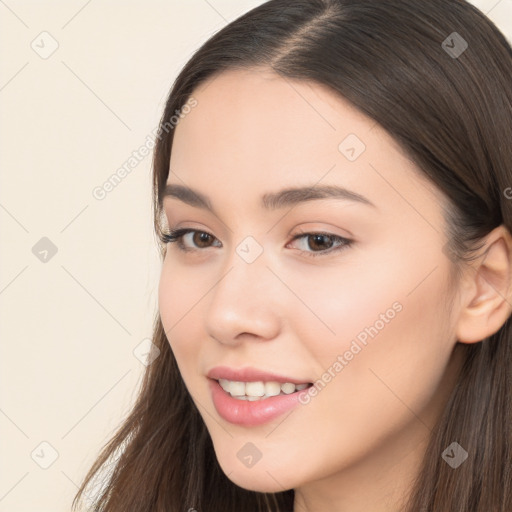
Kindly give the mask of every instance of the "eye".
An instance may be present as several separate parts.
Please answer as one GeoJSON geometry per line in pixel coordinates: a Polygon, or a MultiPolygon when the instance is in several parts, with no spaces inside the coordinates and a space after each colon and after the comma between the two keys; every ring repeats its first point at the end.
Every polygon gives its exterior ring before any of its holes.
{"type": "Polygon", "coordinates": [[[210,247],[210,245],[216,238],[208,232],[187,228],[181,228],[183,229],[170,230],[169,234],[164,232],[161,236],[161,240],[164,244],[176,242],[179,249],[183,251],[193,251],[197,249],[202,249],[210,247]],[[192,247],[189,245],[185,245],[185,241],[192,242],[192,247]]]}
{"type": "Polygon", "coordinates": [[[309,257],[315,257],[330,254],[344,249],[350,246],[353,242],[353,241],[340,236],[327,233],[301,233],[295,236],[292,240],[292,242],[296,240],[304,240],[299,251],[309,257]]]}
{"type": "MultiPolygon", "coordinates": [[[[294,236],[291,242],[298,240],[303,240],[302,247],[298,251],[308,257],[315,257],[330,254],[345,249],[351,245],[353,241],[340,236],[327,233],[315,232],[310,233],[301,233],[294,236]]],[[[214,236],[207,232],[188,228],[181,228],[183,229],[170,230],[169,234],[164,232],[161,236],[162,243],[177,243],[178,250],[185,251],[195,251],[211,247],[213,242],[217,241],[217,247],[222,245],[214,236]]]]}

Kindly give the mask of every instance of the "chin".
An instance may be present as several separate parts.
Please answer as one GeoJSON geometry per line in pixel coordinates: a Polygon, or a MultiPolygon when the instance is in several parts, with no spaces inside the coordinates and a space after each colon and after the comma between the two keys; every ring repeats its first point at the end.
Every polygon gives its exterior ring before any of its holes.
{"type": "Polygon", "coordinates": [[[296,487],[298,480],[290,481],[290,477],[291,471],[283,470],[283,468],[278,469],[266,463],[263,459],[259,461],[252,467],[246,467],[236,458],[222,459],[217,459],[222,470],[228,479],[239,487],[251,491],[263,493],[276,493],[285,491],[296,487]]]}
{"type": "Polygon", "coordinates": [[[249,469],[245,471],[241,470],[235,471],[228,475],[226,475],[234,484],[246,490],[264,493],[278,493],[293,488],[285,486],[277,477],[278,482],[269,474],[264,471],[257,474],[252,473],[252,470],[249,469]]]}

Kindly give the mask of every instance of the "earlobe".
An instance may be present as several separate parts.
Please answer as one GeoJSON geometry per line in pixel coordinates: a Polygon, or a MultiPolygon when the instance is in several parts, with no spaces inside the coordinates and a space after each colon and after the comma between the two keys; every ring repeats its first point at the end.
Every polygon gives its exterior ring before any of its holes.
{"type": "Polygon", "coordinates": [[[496,228],[487,236],[485,245],[481,250],[482,256],[472,263],[466,279],[470,281],[467,287],[457,327],[457,340],[463,343],[473,343],[481,341],[497,332],[506,321],[512,312],[512,237],[506,227],[502,225],[496,228]]]}

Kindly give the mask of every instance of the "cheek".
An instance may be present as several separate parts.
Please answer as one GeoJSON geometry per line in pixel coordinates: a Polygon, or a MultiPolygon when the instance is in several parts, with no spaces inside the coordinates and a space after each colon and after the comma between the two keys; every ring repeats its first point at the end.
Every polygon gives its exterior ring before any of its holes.
{"type": "Polygon", "coordinates": [[[198,269],[180,264],[176,257],[172,258],[167,254],[163,263],[159,282],[158,293],[159,310],[163,321],[166,325],[166,330],[172,328],[173,333],[178,326],[187,321],[190,317],[197,316],[199,308],[196,307],[208,292],[214,282],[212,278],[200,273],[198,269]]]}
{"type": "Polygon", "coordinates": [[[420,269],[401,268],[402,281],[390,272],[376,287],[365,289],[361,286],[353,293],[339,293],[334,306],[330,302],[324,318],[336,332],[336,336],[326,337],[327,343],[315,344],[315,353],[329,374],[324,377],[329,381],[314,400],[327,409],[332,402],[344,405],[331,410],[330,414],[337,419],[334,423],[343,430],[347,439],[361,439],[363,447],[378,435],[390,434],[410,422],[432,424],[435,418],[430,416],[432,403],[437,401],[439,389],[453,346],[445,327],[446,311],[443,305],[446,281],[440,269],[411,293],[410,282],[421,282],[421,275],[416,279],[405,279],[410,269],[410,276],[423,273],[420,269]],[[412,411],[422,418],[421,422],[412,411]]]}
{"type": "Polygon", "coordinates": [[[198,317],[201,313],[201,300],[207,292],[209,287],[204,281],[193,280],[194,276],[178,265],[166,258],[163,264],[158,289],[158,305],[160,315],[165,332],[183,376],[186,382],[190,364],[194,366],[194,373],[199,351],[198,341],[204,338],[199,331],[202,325],[198,317]]]}
{"type": "Polygon", "coordinates": [[[376,324],[379,331],[400,314],[397,312],[402,309],[399,302],[403,295],[397,287],[397,280],[389,272],[383,275],[380,266],[372,271],[370,262],[355,266],[351,260],[329,268],[314,267],[309,271],[282,272],[284,282],[291,283],[294,292],[299,300],[289,300],[290,308],[287,313],[294,321],[294,332],[297,339],[308,344],[310,350],[315,352],[326,367],[339,355],[350,349],[351,341],[357,337],[362,347],[372,338],[368,328],[376,324]]]}
{"type": "MultiPolygon", "coordinates": [[[[295,331],[307,345],[313,359],[318,362],[319,393],[311,399],[311,430],[322,429],[326,438],[357,441],[357,450],[365,450],[379,439],[398,431],[411,421],[423,429],[422,421],[431,426],[435,419],[435,405],[439,401],[440,385],[454,345],[447,330],[450,313],[444,305],[448,272],[445,260],[433,259],[425,266],[397,258],[378,266],[364,265],[364,272],[340,270],[325,277],[308,275],[296,282],[296,290],[316,315],[304,310],[298,319],[295,331]],[[325,423],[326,414],[333,420],[325,423]],[[429,274],[437,264],[436,272],[429,274]]],[[[355,447],[349,443],[344,454],[350,453],[355,447]]]]}
{"type": "Polygon", "coordinates": [[[381,358],[379,364],[393,363],[402,366],[408,361],[420,363],[422,358],[445,348],[444,355],[449,353],[450,347],[445,341],[446,336],[443,329],[450,313],[445,305],[449,270],[447,259],[434,251],[424,251],[422,257],[408,258],[406,247],[397,247],[393,250],[386,247],[372,253],[350,255],[337,266],[328,268],[313,267],[308,273],[282,269],[283,280],[293,284],[293,291],[303,304],[296,303],[286,312],[294,321],[294,331],[298,339],[304,342],[326,369],[342,354],[351,362],[366,354],[381,358]]]}
{"type": "Polygon", "coordinates": [[[173,272],[171,272],[171,267],[165,259],[163,263],[160,278],[158,289],[158,304],[160,316],[166,333],[169,339],[172,330],[172,326],[175,324],[179,317],[177,316],[179,312],[180,306],[177,300],[177,293],[180,286],[180,281],[173,279],[173,272]]]}

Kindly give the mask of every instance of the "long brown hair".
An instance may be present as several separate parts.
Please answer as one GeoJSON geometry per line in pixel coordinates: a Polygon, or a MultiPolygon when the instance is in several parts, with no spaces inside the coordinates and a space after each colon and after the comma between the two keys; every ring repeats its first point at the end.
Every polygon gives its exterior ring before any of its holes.
{"type": "MultiPolygon", "coordinates": [[[[512,207],[504,192],[512,183],[512,48],[490,19],[464,0],[271,0],[243,15],[215,34],[195,53],[178,76],[168,96],[153,157],[153,188],[155,233],[160,234],[163,189],[168,176],[173,134],[165,125],[185,105],[199,84],[228,68],[266,67],[286,78],[306,80],[326,85],[382,126],[397,141],[409,157],[448,198],[446,212],[448,251],[454,269],[460,269],[475,253],[484,236],[501,224],[512,232],[512,207]]],[[[207,429],[183,381],[157,313],[152,340],[161,353],[146,369],[140,392],[130,414],[96,460],[72,503],[74,511],[95,476],[117,454],[112,471],[92,510],[114,512],[168,512],[194,510],[201,512],[284,512],[293,510],[294,490],[271,494],[243,490],[226,478],[217,461],[207,429]]],[[[432,433],[421,470],[404,511],[409,512],[510,512],[512,508],[512,335],[510,317],[498,332],[476,344],[464,345],[465,363],[444,411],[432,433]],[[455,440],[471,455],[456,471],[440,455],[455,440]]]]}

